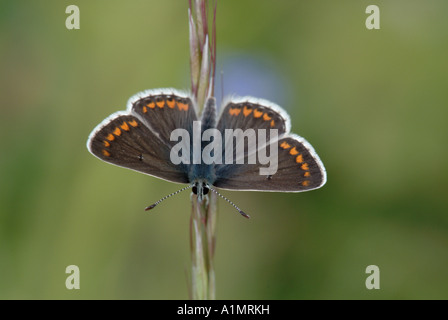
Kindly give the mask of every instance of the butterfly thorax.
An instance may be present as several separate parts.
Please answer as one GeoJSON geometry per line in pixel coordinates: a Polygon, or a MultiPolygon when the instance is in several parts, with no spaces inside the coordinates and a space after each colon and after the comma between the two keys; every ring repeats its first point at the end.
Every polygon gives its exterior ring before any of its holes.
{"type": "Polygon", "coordinates": [[[190,164],[189,181],[192,185],[193,184],[197,181],[203,181],[211,185],[215,182],[216,178],[215,174],[214,173],[214,166],[212,165],[203,165],[205,164],[196,165],[192,164],[191,166],[190,164]]]}

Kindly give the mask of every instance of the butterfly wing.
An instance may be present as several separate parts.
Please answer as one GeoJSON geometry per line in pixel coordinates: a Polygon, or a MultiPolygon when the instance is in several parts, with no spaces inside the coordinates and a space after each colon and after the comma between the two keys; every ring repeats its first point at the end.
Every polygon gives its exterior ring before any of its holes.
{"type": "MultiPolygon", "coordinates": [[[[271,175],[264,175],[260,174],[260,168],[265,167],[259,163],[253,164],[231,164],[219,167],[216,173],[216,179],[214,186],[225,189],[234,190],[258,191],[298,192],[316,189],[324,185],[326,181],[326,174],[324,166],[310,144],[304,138],[294,135],[289,135],[280,139],[276,145],[272,144],[268,145],[268,151],[272,147],[277,147],[278,163],[277,171],[271,175]]],[[[262,153],[267,151],[261,149],[262,153]]]]}
{"type": "Polygon", "coordinates": [[[268,134],[267,140],[270,140],[269,129],[277,129],[279,137],[287,133],[289,133],[291,125],[289,116],[281,107],[266,100],[249,97],[245,97],[243,98],[231,98],[224,102],[220,114],[217,126],[217,129],[222,132],[226,129],[241,129],[244,131],[248,129],[266,129],[268,134]]]}
{"type": "Polygon", "coordinates": [[[193,121],[197,121],[197,116],[193,101],[188,94],[172,89],[159,89],[155,90],[148,90],[135,95],[128,100],[128,109],[130,113],[141,119],[162,141],[172,145],[176,143],[170,141],[170,137],[173,130],[178,129],[184,129],[192,133],[193,121]]]}
{"type": "MultiPolygon", "coordinates": [[[[299,192],[318,188],[326,183],[326,171],[321,161],[311,145],[304,138],[289,133],[290,127],[290,119],[286,112],[278,106],[269,102],[252,98],[242,98],[225,104],[218,122],[217,128],[222,132],[227,129],[267,129],[278,129],[278,140],[270,139],[268,134],[266,145],[260,144],[257,148],[257,153],[270,154],[271,148],[277,148],[277,171],[271,175],[260,175],[260,168],[268,166],[260,164],[258,157],[256,163],[250,165],[248,159],[249,155],[248,148],[244,148],[244,164],[223,164],[215,165],[215,174],[216,178],[213,185],[219,188],[234,190],[299,192]]],[[[236,160],[236,152],[234,148],[234,160],[236,160]]]]}
{"type": "Polygon", "coordinates": [[[188,165],[184,164],[174,165],[170,158],[171,147],[177,142],[170,141],[170,135],[172,130],[179,128],[190,130],[193,122],[197,117],[193,102],[188,95],[172,89],[162,89],[142,92],[129,99],[127,111],[114,113],[97,126],[91,133],[87,142],[87,146],[90,152],[103,161],[173,182],[180,183],[189,183],[188,174],[188,165]]]}

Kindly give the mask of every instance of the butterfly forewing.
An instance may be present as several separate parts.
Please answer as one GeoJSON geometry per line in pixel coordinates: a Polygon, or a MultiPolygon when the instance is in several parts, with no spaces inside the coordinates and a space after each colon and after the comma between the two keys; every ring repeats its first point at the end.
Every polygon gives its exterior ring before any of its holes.
{"type": "Polygon", "coordinates": [[[309,143],[304,139],[296,135],[292,135],[280,139],[277,144],[278,159],[277,166],[277,171],[271,175],[264,175],[260,174],[260,168],[267,165],[255,164],[240,164],[231,164],[219,167],[216,173],[216,180],[213,184],[217,187],[225,189],[261,191],[273,191],[296,192],[311,190],[321,187],[326,182],[326,173],[321,161],[309,143]]]}

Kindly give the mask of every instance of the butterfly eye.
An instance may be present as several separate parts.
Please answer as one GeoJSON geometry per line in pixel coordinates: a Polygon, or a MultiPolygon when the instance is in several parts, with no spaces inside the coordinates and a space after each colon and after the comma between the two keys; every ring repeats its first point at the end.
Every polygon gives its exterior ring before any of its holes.
{"type": "Polygon", "coordinates": [[[202,192],[205,196],[209,191],[210,190],[205,183],[203,184],[202,185],[202,192]]]}
{"type": "Polygon", "coordinates": [[[198,187],[194,186],[192,188],[193,193],[197,195],[197,188],[198,187]]]}

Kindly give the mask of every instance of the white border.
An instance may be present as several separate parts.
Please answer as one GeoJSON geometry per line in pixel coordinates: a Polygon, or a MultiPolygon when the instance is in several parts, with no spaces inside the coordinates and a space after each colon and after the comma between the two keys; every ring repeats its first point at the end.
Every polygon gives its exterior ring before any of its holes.
{"type": "Polygon", "coordinates": [[[127,102],[127,106],[126,110],[130,112],[132,111],[132,109],[133,103],[143,98],[145,98],[149,96],[160,95],[173,95],[177,96],[181,98],[189,98],[191,99],[196,111],[196,102],[192,95],[189,91],[185,90],[179,90],[172,88],[159,88],[157,89],[150,89],[139,92],[130,97],[127,102]]]}

